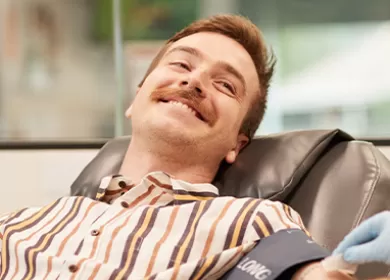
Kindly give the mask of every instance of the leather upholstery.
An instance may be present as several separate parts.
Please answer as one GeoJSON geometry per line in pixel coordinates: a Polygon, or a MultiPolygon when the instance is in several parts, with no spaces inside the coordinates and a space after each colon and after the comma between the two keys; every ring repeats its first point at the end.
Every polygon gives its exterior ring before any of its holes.
{"type": "MultiPolygon", "coordinates": [[[[254,139],[250,145],[242,151],[233,165],[222,165],[213,183],[219,188],[221,195],[230,195],[238,197],[259,197],[282,201],[290,205],[300,213],[304,222],[316,241],[331,250],[337,245],[348,232],[363,220],[381,211],[390,209],[390,163],[381,152],[368,142],[357,141],[347,134],[339,130],[312,130],[310,131],[297,131],[271,135],[254,139]]],[[[102,177],[116,174],[120,168],[131,137],[121,137],[108,142],[82,172],[71,187],[71,195],[94,197],[102,177]]],[[[383,265],[366,265],[359,268],[359,276],[366,277],[383,276],[389,272],[389,268],[383,265]]]]}
{"type": "MultiPolygon", "coordinates": [[[[322,157],[313,167],[295,191],[286,202],[298,212],[316,241],[332,251],[346,234],[365,219],[379,212],[390,209],[390,163],[384,155],[370,143],[357,141],[340,143],[322,157]]],[[[359,266],[359,276],[365,279],[367,277],[388,275],[390,268],[382,265],[359,266]]]]}
{"type": "MultiPolygon", "coordinates": [[[[339,142],[352,140],[352,137],[339,130],[318,130],[314,131],[298,131],[261,137],[252,140],[251,144],[240,153],[234,165],[222,165],[213,183],[218,187],[221,195],[229,195],[237,197],[260,197],[281,200],[295,187],[310,168],[323,153],[339,142]]],[[[104,146],[96,157],[82,172],[71,187],[72,195],[95,197],[101,177],[116,174],[119,170],[131,138],[129,135],[111,140],[104,146]]]]}
{"type": "Polygon", "coordinates": [[[221,195],[229,195],[237,197],[257,197],[266,198],[283,201],[286,197],[299,183],[302,178],[323,153],[331,149],[333,145],[342,141],[352,140],[351,136],[339,130],[328,131],[324,130],[317,131],[297,131],[286,133],[271,135],[254,139],[250,145],[244,150],[240,154],[234,164],[230,166],[222,165],[215,179],[214,183],[219,189],[221,195]]]}

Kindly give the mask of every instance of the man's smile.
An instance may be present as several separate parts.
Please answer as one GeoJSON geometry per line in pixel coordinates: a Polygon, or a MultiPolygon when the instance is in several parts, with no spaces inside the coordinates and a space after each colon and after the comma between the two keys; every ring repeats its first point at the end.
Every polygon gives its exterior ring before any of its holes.
{"type": "Polygon", "coordinates": [[[204,122],[206,122],[206,121],[200,112],[193,106],[191,104],[188,100],[180,98],[173,98],[169,100],[164,100],[163,98],[160,102],[167,104],[171,106],[175,106],[175,107],[190,113],[199,119],[204,122]]]}

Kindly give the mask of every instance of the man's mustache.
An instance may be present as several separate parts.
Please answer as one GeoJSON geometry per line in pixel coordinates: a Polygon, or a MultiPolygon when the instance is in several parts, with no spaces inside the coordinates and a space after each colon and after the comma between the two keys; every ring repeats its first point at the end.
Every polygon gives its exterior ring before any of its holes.
{"type": "Polygon", "coordinates": [[[202,117],[209,125],[213,125],[216,121],[217,117],[215,111],[209,101],[203,97],[201,97],[199,93],[194,89],[185,89],[165,88],[161,88],[152,92],[151,99],[156,102],[163,101],[167,101],[181,99],[185,99],[188,103],[188,105],[198,112],[202,117]]]}

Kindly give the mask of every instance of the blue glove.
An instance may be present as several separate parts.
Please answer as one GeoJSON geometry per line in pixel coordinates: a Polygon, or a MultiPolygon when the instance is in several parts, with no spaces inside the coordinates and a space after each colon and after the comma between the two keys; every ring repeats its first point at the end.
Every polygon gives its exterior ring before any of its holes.
{"type": "Polygon", "coordinates": [[[333,253],[333,255],[342,254],[345,261],[355,264],[359,264],[373,262],[380,262],[390,264],[390,211],[386,211],[373,216],[373,217],[367,219],[356,228],[350,232],[338,246],[333,253]]]}

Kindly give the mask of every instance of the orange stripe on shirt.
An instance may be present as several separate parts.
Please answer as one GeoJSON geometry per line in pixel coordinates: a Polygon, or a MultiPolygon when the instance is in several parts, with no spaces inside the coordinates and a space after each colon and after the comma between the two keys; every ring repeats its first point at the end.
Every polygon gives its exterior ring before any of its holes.
{"type": "Polygon", "coordinates": [[[172,186],[168,184],[163,184],[157,180],[157,179],[150,175],[147,177],[148,179],[149,180],[159,187],[164,188],[162,189],[172,190],[172,186]]]}
{"type": "MultiPolygon", "coordinates": [[[[95,239],[89,257],[87,257],[80,259],[76,266],[79,267],[87,260],[92,258],[95,254],[99,240],[99,239],[101,236],[102,235],[98,235],[95,239]]],[[[109,220],[105,225],[100,227],[99,230],[101,233],[102,231],[106,225],[110,224],[113,221],[118,218],[125,213],[127,213],[128,208],[125,208],[123,209],[109,220]]],[[[74,280],[77,275],[75,274],[73,274],[71,278],[71,280],[74,280]]]]}
{"type": "Polygon", "coordinates": [[[301,224],[301,229],[303,229],[303,230],[306,234],[307,235],[310,237],[312,237],[311,233],[306,229],[306,227],[303,222],[300,216],[298,215],[297,215],[300,226],[301,224]]]}
{"type": "Polygon", "coordinates": [[[266,237],[270,235],[271,234],[270,232],[267,228],[263,220],[257,215],[256,214],[255,221],[256,223],[262,232],[263,236],[266,237]]]}
{"type": "Polygon", "coordinates": [[[100,263],[96,265],[89,278],[87,279],[90,280],[94,280],[96,277],[102,265],[101,263],[100,263]]]}
{"type": "Polygon", "coordinates": [[[224,266],[223,266],[214,273],[207,278],[212,279],[218,279],[214,277],[217,277],[218,275],[218,278],[222,276],[228,270],[237,262],[236,260],[242,257],[243,253],[243,249],[244,249],[243,245],[241,245],[235,248],[237,250],[232,257],[231,257],[226,261],[224,266]]]}
{"type": "Polygon", "coordinates": [[[215,255],[211,255],[213,256],[208,257],[201,267],[198,272],[193,278],[195,280],[201,279],[201,278],[205,273],[207,269],[209,269],[212,264],[216,262],[215,261],[216,256],[215,255]]]}
{"type": "Polygon", "coordinates": [[[288,205],[284,204],[283,209],[284,207],[284,213],[285,211],[286,215],[292,223],[297,225],[301,228],[300,229],[304,231],[307,236],[311,237],[310,233],[308,232],[303,223],[300,217],[297,217],[300,219],[296,220],[292,217],[292,212],[291,214],[292,209],[288,205]]]}
{"type": "MultiPolygon", "coordinates": [[[[111,237],[108,245],[107,248],[104,260],[103,262],[106,263],[108,262],[112,249],[113,243],[115,239],[119,233],[128,223],[132,215],[129,215],[121,225],[114,230],[111,237]]],[[[150,205],[154,205],[156,203],[152,201],[150,205]]],[[[157,198],[159,197],[158,195],[157,198]]]]}
{"type": "Polygon", "coordinates": [[[8,214],[3,214],[0,218],[0,225],[1,225],[5,222],[11,217],[12,213],[6,213],[8,214]]]}
{"type": "MultiPolygon", "coordinates": [[[[113,232],[107,247],[104,260],[103,263],[107,263],[109,260],[112,250],[113,243],[115,239],[119,233],[128,223],[132,215],[129,215],[125,220],[119,227],[115,228],[113,232]]],[[[101,265],[102,264],[98,264],[94,269],[91,274],[89,278],[90,279],[92,280],[97,274],[100,269],[101,265]]],[[[139,197],[143,196],[145,198],[150,194],[155,187],[152,185],[150,185],[148,191],[139,197]]],[[[155,204],[156,203],[158,199],[163,193],[153,199],[150,203],[151,206],[155,204]]],[[[97,239],[95,239],[94,249],[91,255],[92,257],[95,253],[95,248],[97,248],[97,239]]],[[[126,209],[130,209],[136,205],[132,204],[126,209]]],[[[137,199],[135,200],[139,202],[144,199],[137,199]]]]}
{"type": "Polygon", "coordinates": [[[35,272],[35,268],[34,264],[36,259],[36,254],[49,244],[49,242],[51,242],[52,237],[56,235],[69,221],[74,219],[76,215],[80,208],[81,203],[83,198],[79,196],[76,200],[74,207],[73,206],[71,210],[66,217],[62,218],[61,222],[49,233],[44,236],[44,238],[39,246],[34,248],[30,251],[28,252],[27,261],[29,269],[28,273],[26,273],[24,278],[22,279],[27,280],[33,278],[35,272]]]}
{"type": "Polygon", "coordinates": [[[199,207],[199,208],[193,221],[189,232],[185,240],[181,246],[179,250],[177,258],[175,260],[174,271],[171,279],[174,280],[177,278],[179,271],[181,262],[188,245],[194,233],[195,227],[195,225],[198,221],[206,205],[207,201],[201,201],[199,207]]]}
{"type": "MultiPolygon", "coordinates": [[[[61,211],[65,208],[66,204],[65,202],[62,206],[53,217],[39,228],[31,233],[29,236],[24,239],[18,240],[15,245],[14,248],[14,252],[18,252],[18,248],[21,242],[27,241],[29,240],[40,231],[44,228],[46,227],[55,220],[61,211]]],[[[15,271],[11,279],[15,279],[14,278],[19,271],[19,258],[16,258],[16,266],[15,271]]]]}
{"type": "Polygon", "coordinates": [[[4,277],[9,268],[8,260],[9,256],[7,253],[9,249],[7,245],[8,236],[14,232],[28,228],[35,223],[39,221],[44,218],[49,211],[57,205],[60,201],[61,200],[57,200],[43,208],[41,210],[30,217],[19,223],[16,223],[12,225],[5,228],[5,230],[3,238],[3,242],[1,267],[2,269],[0,279],[4,277]]]}
{"type": "Polygon", "coordinates": [[[126,271],[129,267],[132,255],[134,253],[135,245],[138,239],[144,232],[147,228],[151,219],[153,212],[158,210],[153,208],[149,208],[147,212],[141,228],[135,233],[131,243],[130,248],[128,251],[127,259],[125,264],[122,268],[120,272],[118,274],[115,279],[118,280],[123,279],[123,277],[126,271]]]}
{"type": "Polygon", "coordinates": [[[269,205],[271,204],[265,204],[269,207],[272,207],[277,214],[280,220],[286,228],[286,229],[290,229],[292,227],[287,223],[285,222],[281,214],[281,213],[277,207],[273,204],[269,205]]]}
{"type": "Polygon", "coordinates": [[[234,201],[236,199],[232,198],[224,207],[217,218],[214,222],[210,230],[210,232],[206,241],[205,246],[202,253],[202,258],[206,257],[210,249],[215,234],[216,228],[218,224],[226,214],[228,210],[234,201]]]}
{"type": "Polygon", "coordinates": [[[240,232],[242,229],[242,225],[244,220],[247,216],[248,212],[252,209],[255,204],[259,203],[259,201],[254,199],[245,209],[241,214],[233,233],[232,239],[229,247],[231,248],[237,246],[237,243],[240,232]]]}
{"type": "Polygon", "coordinates": [[[163,192],[162,193],[158,195],[151,200],[150,205],[155,205],[157,202],[161,197],[162,196],[167,193],[163,192]]]}
{"type": "MultiPolygon", "coordinates": [[[[58,250],[55,256],[58,257],[61,255],[63,250],[64,250],[65,246],[72,236],[74,236],[79,228],[81,224],[85,219],[88,215],[92,209],[92,208],[98,204],[97,202],[93,203],[92,203],[88,206],[86,211],[79,223],[78,223],[67,237],[62,241],[58,250]]],[[[44,279],[46,279],[51,271],[52,267],[52,260],[53,258],[52,257],[48,259],[48,269],[44,279]]]]}
{"type": "Polygon", "coordinates": [[[147,270],[144,276],[144,278],[149,277],[152,272],[155,262],[156,259],[161,246],[166,240],[168,237],[173,227],[174,222],[177,216],[177,215],[179,208],[178,206],[174,206],[173,210],[169,219],[167,227],[164,234],[161,239],[157,242],[153,251],[151,260],[149,262],[147,270]]]}
{"type": "MultiPolygon", "coordinates": [[[[103,231],[105,226],[109,224],[114,220],[116,219],[124,213],[133,208],[139,203],[147,197],[152,191],[155,188],[154,185],[151,185],[146,192],[141,195],[130,204],[128,208],[125,208],[122,210],[105,224],[99,228],[100,233],[101,232],[103,231]]],[[[101,235],[100,235],[96,237],[94,241],[92,250],[90,254],[89,259],[91,258],[95,255],[97,248],[98,243],[100,240],[101,235]]],[[[88,259],[89,258],[84,258],[79,261],[77,265],[80,266],[84,261],[88,259]]],[[[73,276],[72,279],[74,279],[73,276]]]]}

